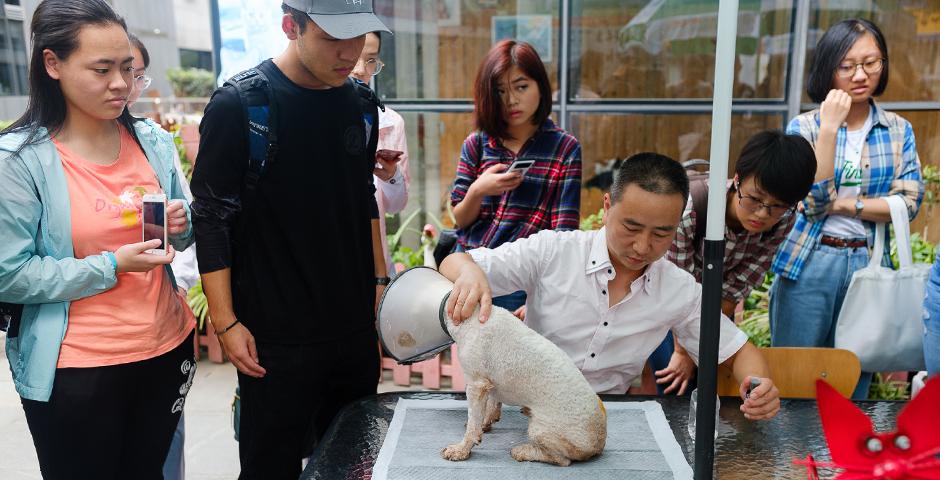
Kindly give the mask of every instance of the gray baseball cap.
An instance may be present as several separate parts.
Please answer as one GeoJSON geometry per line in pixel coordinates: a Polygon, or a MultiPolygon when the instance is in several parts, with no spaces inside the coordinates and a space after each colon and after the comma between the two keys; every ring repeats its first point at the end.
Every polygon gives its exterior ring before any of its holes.
{"type": "Polygon", "coordinates": [[[284,4],[297,10],[304,12],[321,28],[332,37],[339,39],[351,39],[375,31],[392,32],[374,15],[373,0],[283,0],[284,4]]]}

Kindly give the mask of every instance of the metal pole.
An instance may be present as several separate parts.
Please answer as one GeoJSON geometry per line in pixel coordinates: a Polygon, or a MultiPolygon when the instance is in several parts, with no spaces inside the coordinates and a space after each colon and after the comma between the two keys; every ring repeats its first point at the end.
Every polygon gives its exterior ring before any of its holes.
{"type": "MultiPolygon", "coordinates": [[[[210,14],[212,33],[213,54],[214,72],[217,78],[221,73],[222,71],[221,58],[221,47],[222,47],[220,22],[219,5],[218,0],[210,0],[210,14]]],[[[221,81],[217,79],[217,83],[221,85],[221,81]]]]}
{"type": "Polygon", "coordinates": [[[794,14],[793,35],[791,45],[792,51],[790,72],[788,76],[789,80],[787,96],[787,102],[788,108],[786,122],[800,113],[800,109],[804,84],[803,79],[806,57],[809,16],[810,7],[809,0],[797,0],[794,14]]]}
{"type": "Polygon", "coordinates": [[[559,59],[557,63],[559,71],[559,91],[558,99],[560,108],[558,117],[560,128],[565,129],[569,127],[568,113],[569,81],[569,51],[571,32],[571,4],[570,0],[561,0],[560,39],[560,48],[559,59]]]}
{"type": "Polygon", "coordinates": [[[695,442],[695,480],[711,480],[713,476],[716,391],[719,330],[724,249],[726,186],[729,149],[732,95],[734,76],[734,62],[738,12],[738,0],[720,0],[718,14],[710,162],[709,189],[710,193],[707,214],[708,222],[705,239],[702,290],[701,324],[695,442]]]}

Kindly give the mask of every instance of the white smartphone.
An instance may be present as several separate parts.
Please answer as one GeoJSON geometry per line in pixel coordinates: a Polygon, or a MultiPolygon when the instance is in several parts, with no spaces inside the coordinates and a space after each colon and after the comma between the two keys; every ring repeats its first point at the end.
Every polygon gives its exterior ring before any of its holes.
{"type": "Polygon", "coordinates": [[[165,194],[144,194],[142,201],[142,241],[146,242],[158,238],[161,242],[160,247],[145,251],[151,254],[162,255],[166,255],[167,235],[167,219],[166,204],[167,200],[165,194]]]}
{"type": "Polygon", "coordinates": [[[525,175],[528,169],[533,166],[535,160],[516,159],[510,166],[507,171],[507,173],[510,172],[519,171],[523,175],[525,175]]]}

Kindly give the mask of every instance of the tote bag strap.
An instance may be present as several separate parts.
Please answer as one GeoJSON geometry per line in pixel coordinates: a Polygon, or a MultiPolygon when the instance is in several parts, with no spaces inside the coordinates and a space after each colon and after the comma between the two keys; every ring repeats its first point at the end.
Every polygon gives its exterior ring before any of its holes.
{"type": "Polygon", "coordinates": [[[910,223],[906,206],[903,199],[897,195],[891,195],[883,197],[887,202],[890,208],[891,216],[895,234],[895,239],[898,251],[898,256],[901,268],[910,267],[912,264],[912,250],[910,234],[910,223]]]}
{"type": "Polygon", "coordinates": [[[875,267],[880,266],[883,258],[885,239],[889,236],[888,223],[877,223],[875,230],[875,241],[868,267],[875,267]]]}

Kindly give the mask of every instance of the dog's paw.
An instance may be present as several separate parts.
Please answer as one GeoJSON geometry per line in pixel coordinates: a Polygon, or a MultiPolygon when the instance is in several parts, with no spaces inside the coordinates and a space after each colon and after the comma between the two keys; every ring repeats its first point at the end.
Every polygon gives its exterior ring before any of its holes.
{"type": "Polygon", "coordinates": [[[458,444],[454,444],[456,445],[451,445],[442,449],[441,454],[442,458],[452,461],[461,461],[467,459],[470,455],[470,448],[463,448],[458,444]]]}
{"type": "Polygon", "coordinates": [[[529,461],[533,461],[533,445],[525,443],[512,447],[510,453],[512,458],[520,462],[529,461]]]}

